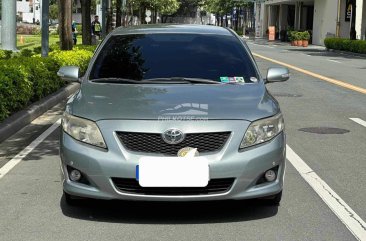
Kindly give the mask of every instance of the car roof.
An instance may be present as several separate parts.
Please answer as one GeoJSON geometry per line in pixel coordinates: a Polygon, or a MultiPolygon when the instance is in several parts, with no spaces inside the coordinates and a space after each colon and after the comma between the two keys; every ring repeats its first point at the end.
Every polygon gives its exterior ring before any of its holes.
{"type": "Polygon", "coordinates": [[[175,33],[182,34],[189,33],[204,34],[227,35],[233,35],[228,29],[221,27],[209,25],[184,24],[145,24],[143,25],[134,26],[126,27],[120,27],[114,30],[111,34],[112,35],[140,34],[163,33],[175,33]]]}

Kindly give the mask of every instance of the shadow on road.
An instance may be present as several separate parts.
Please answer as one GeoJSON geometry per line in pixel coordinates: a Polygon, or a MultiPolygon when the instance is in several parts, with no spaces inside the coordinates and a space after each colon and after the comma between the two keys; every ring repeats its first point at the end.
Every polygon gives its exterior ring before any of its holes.
{"type": "Polygon", "coordinates": [[[238,222],[262,219],[271,217],[276,215],[278,211],[278,206],[270,206],[263,200],[229,201],[199,202],[148,202],[114,201],[88,200],[83,200],[79,206],[68,206],[65,201],[63,196],[60,203],[63,214],[71,218],[100,222],[126,223],[141,224],[191,224],[214,223],[219,223],[238,222]]]}

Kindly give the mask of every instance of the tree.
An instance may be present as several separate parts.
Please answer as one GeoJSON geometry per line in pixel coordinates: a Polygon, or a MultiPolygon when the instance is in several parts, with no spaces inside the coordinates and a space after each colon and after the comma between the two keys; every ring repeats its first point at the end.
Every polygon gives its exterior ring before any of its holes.
{"type": "Polygon", "coordinates": [[[73,46],[72,31],[71,25],[72,27],[72,0],[58,0],[59,14],[59,28],[60,48],[62,50],[72,50],[73,46]]]}
{"type": "MultiPolygon", "coordinates": [[[[227,27],[228,23],[228,19],[227,16],[231,14],[233,9],[236,8],[239,10],[242,8],[246,8],[252,6],[254,4],[247,0],[207,0],[203,2],[203,4],[208,13],[209,12],[215,14],[217,20],[220,24],[222,26],[224,25],[223,21],[223,17],[226,16],[226,20],[225,24],[227,27]]],[[[238,20],[235,23],[237,28],[237,26],[238,20]]]]}
{"type": "Polygon", "coordinates": [[[91,37],[91,0],[81,0],[81,4],[82,20],[82,44],[86,45],[90,45],[92,44],[91,37]]]}
{"type": "Polygon", "coordinates": [[[120,27],[122,23],[122,0],[116,0],[116,27],[120,27]]]}
{"type": "Polygon", "coordinates": [[[140,19],[144,22],[142,19],[144,19],[143,16],[146,9],[148,9],[153,10],[154,16],[156,19],[157,13],[159,13],[164,16],[168,16],[173,14],[179,9],[180,3],[178,0],[135,0],[130,2],[130,5],[131,3],[133,9],[138,10],[139,10],[140,19]]]}
{"type": "Polygon", "coordinates": [[[49,18],[52,20],[54,20],[58,18],[59,11],[57,3],[55,4],[50,5],[49,10],[49,18]]]}

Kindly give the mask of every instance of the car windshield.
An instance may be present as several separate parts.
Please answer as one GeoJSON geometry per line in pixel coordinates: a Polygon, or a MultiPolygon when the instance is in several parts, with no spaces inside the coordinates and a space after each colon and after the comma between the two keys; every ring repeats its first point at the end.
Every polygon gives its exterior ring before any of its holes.
{"type": "Polygon", "coordinates": [[[250,83],[257,82],[257,73],[253,63],[248,53],[238,39],[233,36],[202,34],[151,34],[119,35],[111,37],[100,52],[92,69],[89,80],[116,78],[135,80],[147,80],[163,78],[167,79],[172,78],[197,78],[225,83],[235,82],[250,83]]]}

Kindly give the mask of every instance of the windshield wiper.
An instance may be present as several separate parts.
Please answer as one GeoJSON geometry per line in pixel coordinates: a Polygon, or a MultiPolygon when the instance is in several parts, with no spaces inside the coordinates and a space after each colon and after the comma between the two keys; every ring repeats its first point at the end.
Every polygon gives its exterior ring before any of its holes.
{"type": "Polygon", "coordinates": [[[124,78],[106,78],[92,79],[89,81],[96,83],[107,83],[126,84],[184,84],[189,83],[200,84],[225,84],[220,82],[208,79],[196,78],[176,77],[172,77],[170,78],[155,78],[140,80],[136,80],[124,78]]]}
{"type": "Polygon", "coordinates": [[[97,79],[93,79],[89,80],[92,82],[99,83],[114,83],[125,84],[123,83],[132,84],[137,84],[141,82],[141,81],[131,79],[121,78],[101,78],[97,79]]]}
{"type": "Polygon", "coordinates": [[[143,82],[147,83],[148,82],[154,82],[171,83],[188,83],[201,84],[199,83],[206,84],[223,84],[223,83],[209,79],[197,78],[179,77],[172,77],[168,78],[158,78],[146,79],[141,82],[143,82]]]}

